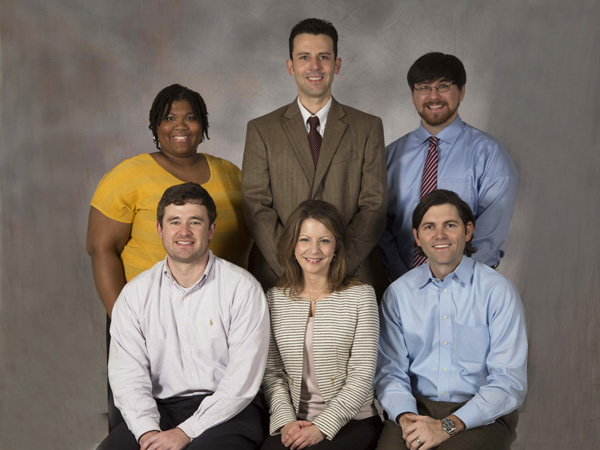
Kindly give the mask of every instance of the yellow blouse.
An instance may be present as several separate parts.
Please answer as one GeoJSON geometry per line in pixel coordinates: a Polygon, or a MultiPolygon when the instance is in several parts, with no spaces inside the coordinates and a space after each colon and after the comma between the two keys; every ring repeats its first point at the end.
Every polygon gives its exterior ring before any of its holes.
{"type": "MultiPolygon", "coordinates": [[[[108,217],[119,222],[132,224],[131,236],[121,255],[127,282],[164,258],[166,254],[161,239],[157,236],[156,224],[157,205],[165,190],[169,187],[184,182],[171,174],[158,164],[150,154],[142,154],[121,162],[101,179],[90,204],[108,217]]],[[[241,202],[241,170],[227,160],[204,154],[210,168],[210,179],[203,186],[213,198],[217,208],[216,233],[209,245],[214,254],[246,269],[251,242],[251,238],[243,220],[241,202]]]]}

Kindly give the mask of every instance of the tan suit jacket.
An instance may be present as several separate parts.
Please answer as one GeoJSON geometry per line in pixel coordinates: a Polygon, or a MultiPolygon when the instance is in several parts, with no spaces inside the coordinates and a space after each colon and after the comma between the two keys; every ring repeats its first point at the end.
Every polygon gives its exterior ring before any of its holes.
{"type": "Polygon", "coordinates": [[[265,289],[273,286],[283,271],[276,258],[277,241],[289,216],[303,200],[320,199],[334,204],[346,220],[347,228],[346,242],[348,271],[352,275],[362,265],[357,274],[361,280],[372,283],[384,268],[376,246],[385,226],[387,202],[387,180],[382,119],[340,104],[334,98],[327,119],[318,164],[315,170],[305,126],[297,101],[248,123],[242,171],[242,203],[245,221],[262,255],[256,262],[253,272],[265,289]]]}

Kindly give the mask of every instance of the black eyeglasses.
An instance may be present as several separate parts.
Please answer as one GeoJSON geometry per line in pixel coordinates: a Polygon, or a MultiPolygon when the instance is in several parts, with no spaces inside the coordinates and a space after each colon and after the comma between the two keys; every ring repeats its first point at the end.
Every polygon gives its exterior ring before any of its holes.
{"type": "Polygon", "coordinates": [[[427,95],[431,93],[433,89],[436,89],[438,93],[439,92],[447,92],[451,87],[454,83],[450,82],[444,82],[446,83],[441,83],[436,86],[431,86],[425,85],[417,87],[414,87],[414,89],[418,94],[423,95],[427,95]]]}

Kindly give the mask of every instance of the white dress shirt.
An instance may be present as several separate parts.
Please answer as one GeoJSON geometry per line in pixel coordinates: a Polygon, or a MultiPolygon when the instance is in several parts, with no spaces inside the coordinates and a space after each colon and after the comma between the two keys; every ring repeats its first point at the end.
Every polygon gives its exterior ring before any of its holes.
{"type": "Polygon", "coordinates": [[[310,126],[307,122],[310,117],[315,116],[319,118],[319,125],[317,128],[317,130],[322,137],[324,134],[328,114],[332,104],[332,97],[330,97],[329,101],[315,114],[310,113],[301,103],[299,97],[297,100],[303,119],[304,123],[307,133],[310,132],[310,126]]]}
{"type": "Polygon", "coordinates": [[[115,401],[136,441],[146,432],[160,429],[156,399],[208,394],[194,414],[178,426],[191,438],[195,438],[208,429],[233,417],[243,410],[254,398],[262,381],[268,349],[269,331],[269,317],[265,297],[260,284],[246,271],[215,256],[210,252],[207,267],[201,279],[189,288],[184,288],[175,281],[165,259],[135,278],[124,287],[115,305],[112,316],[109,377],[115,401]]]}

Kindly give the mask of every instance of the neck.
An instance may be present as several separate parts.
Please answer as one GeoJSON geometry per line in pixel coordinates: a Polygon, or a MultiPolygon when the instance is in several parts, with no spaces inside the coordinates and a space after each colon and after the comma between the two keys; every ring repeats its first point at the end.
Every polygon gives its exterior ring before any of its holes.
{"type": "Polygon", "coordinates": [[[185,288],[191,287],[199,280],[200,280],[204,273],[208,262],[208,252],[202,260],[194,263],[185,263],[177,261],[168,256],[167,257],[167,263],[173,277],[178,284],[185,288]]]}
{"type": "Polygon", "coordinates": [[[299,99],[303,106],[313,115],[317,114],[327,103],[331,97],[331,94],[329,93],[320,98],[307,97],[299,93],[299,99]]]}
{"type": "Polygon", "coordinates": [[[302,290],[305,292],[309,291],[312,293],[325,291],[330,289],[330,284],[328,278],[325,276],[316,276],[309,274],[304,274],[303,281],[302,290]]]}

